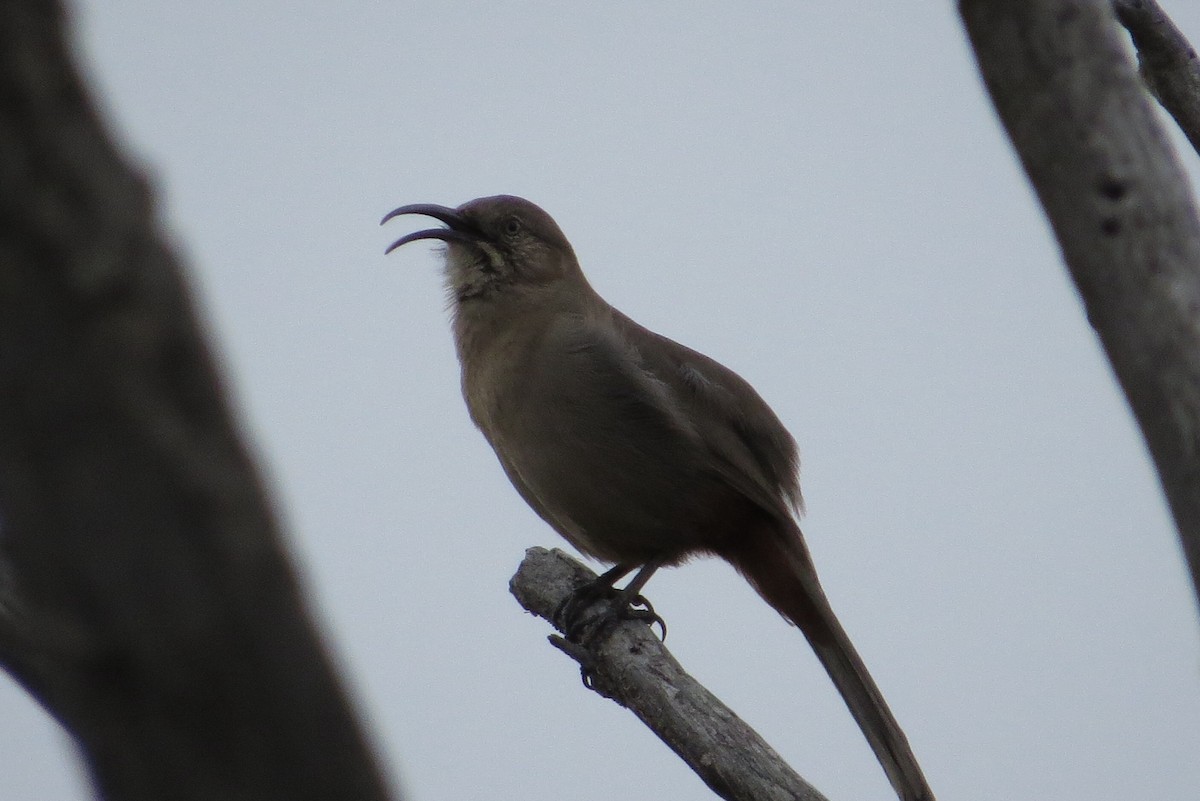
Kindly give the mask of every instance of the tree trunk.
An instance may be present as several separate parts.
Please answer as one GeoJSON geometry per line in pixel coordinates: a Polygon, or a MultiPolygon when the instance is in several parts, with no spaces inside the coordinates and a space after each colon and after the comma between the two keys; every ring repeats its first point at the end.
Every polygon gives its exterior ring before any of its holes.
{"type": "Polygon", "coordinates": [[[1178,529],[1196,590],[1200,594],[1200,228],[1186,178],[1126,55],[1111,5],[1103,0],[960,0],[959,7],[989,93],[1050,221],[1093,328],[1097,332],[1149,446],[1178,529]]]}
{"type": "Polygon", "coordinates": [[[0,560],[0,660],[75,737],[102,797],[122,801],[174,799],[385,799],[383,782],[304,606],[259,479],[236,430],[174,255],[164,245],[146,185],[117,152],[88,98],[65,44],[61,10],[55,1],[11,0],[0,10],[0,560]]]}

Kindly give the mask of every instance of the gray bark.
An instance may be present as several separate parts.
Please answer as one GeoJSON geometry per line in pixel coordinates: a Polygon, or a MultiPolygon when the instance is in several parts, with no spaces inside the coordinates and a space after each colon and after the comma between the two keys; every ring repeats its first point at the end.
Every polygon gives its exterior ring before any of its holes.
{"type": "Polygon", "coordinates": [[[385,799],[383,782],[307,612],[256,471],[239,438],[174,255],[165,247],[146,185],[118,153],[85,92],[65,43],[61,10],[56,2],[11,0],[0,15],[0,661],[74,736],[101,797],[122,800],[385,799]]]}
{"type": "Polygon", "coordinates": [[[1053,228],[1072,278],[1144,435],[1176,523],[1196,589],[1200,593],[1200,228],[1187,181],[1126,55],[1111,5],[1103,0],[960,0],[959,7],[987,89],[1053,228]]]}
{"type": "Polygon", "coordinates": [[[1137,49],[1141,75],[1147,86],[1180,127],[1196,151],[1200,154],[1200,58],[1182,33],[1155,0],[1115,0],[1114,5],[1118,18],[1128,31],[1137,49]]]}
{"type": "MultiPolygon", "coordinates": [[[[550,641],[581,664],[591,689],[629,709],[688,764],[715,793],[729,801],[825,801],[822,795],[793,771],[763,739],[691,676],[687,674],[645,623],[626,620],[586,647],[552,636],[550,641]]],[[[510,584],[512,593],[526,610],[553,623],[554,612],[571,591],[597,576],[559,549],[530,548],[510,584]]]]}

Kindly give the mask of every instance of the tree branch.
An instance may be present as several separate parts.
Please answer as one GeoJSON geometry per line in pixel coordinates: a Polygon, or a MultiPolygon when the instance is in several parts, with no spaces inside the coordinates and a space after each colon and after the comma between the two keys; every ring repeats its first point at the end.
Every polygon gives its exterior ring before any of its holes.
{"type": "Polygon", "coordinates": [[[1182,33],[1155,0],[1114,0],[1114,7],[1118,18],[1128,31],[1137,49],[1141,75],[1146,85],[1162,105],[1174,118],[1196,151],[1200,154],[1200,58],[1182,33]]]}
{"type": "Polygon", "coordinates": [[[14,0],[0,12],[0,564],[5,568],[0,616],[0,659],[77,740],[102,798],[126,801],[157,799],[385,799],[383,784],[306,610],[259,479],[235,429],[175,258],[162,243],[148,190],[111,143],[70,60],[57,2],[14,0]]]}
{"type": "Polygon", "coordinates": [[[1110,5],[1102,0],[960,0],[959,8],[992,100],[1050,221],[1087,312],[1144,434],[1177,525],[1196,590],[1200,593],[1200,228],[1186,179],[1125,54],[1110,5]]]}
{"type": "MultiPolygon", "coordinates": [[[[588,676],[591,689],[629,709],[688,764],[713,791],[729,801],[763,801],[768,800],[825,801],[824,797],[790,768],[750,727],[684,671],[649,628],[641,622],[625,621],[588,649],[552,635],[550,641],[581,664],[588,676]]],[[[526,610],[553,623],[554,612],[571,591],[597,576],[559,549],[530,548],[509,586],[512,593],[526,610]]]]}

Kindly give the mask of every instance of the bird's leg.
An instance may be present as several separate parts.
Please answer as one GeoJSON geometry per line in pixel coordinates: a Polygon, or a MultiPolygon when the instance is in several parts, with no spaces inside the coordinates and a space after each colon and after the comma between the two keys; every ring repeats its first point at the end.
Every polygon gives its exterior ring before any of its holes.
{"type": "Polygon", "coordinates": [[[643,620],[652,626],[656,624],[660,627],[662,640],[666,638],[666,627],[665,622],[654,610],[651,604],[641,593],[642,589],[652,576],[662,565],[662,560],[655,560],[645,564],[628,584],[617,594],[622,599],[618,613],[622,618],[643,620]]]}
{"type": "Polygon", "coordinates": [[[570,641],[577,642],[593,639],[619,620],[643,620],[652,625],[656,624],[661,628],[663,639],[666,634],[665,622],[654,610],[651,604],[639,593],[662,562],[655,560],[643,565],[626,587],[618,591],[613,584],[634,569],[633,565],[621,563],[573,591],[557,608],[554,617],[570,641]],[[596,615],[585,617],[583,613],[596,602],[602,600],[607,602],[596,615]]]}

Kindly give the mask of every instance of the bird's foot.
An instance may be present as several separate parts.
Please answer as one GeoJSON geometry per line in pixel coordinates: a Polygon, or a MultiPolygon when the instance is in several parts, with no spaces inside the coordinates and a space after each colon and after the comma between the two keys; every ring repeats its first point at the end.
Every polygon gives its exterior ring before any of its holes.
{"type": "Polygon", "coordinates": [[[652,626],[659,625],[664,641],[666,634],[665,621],[654,610],[651,604],[644,596],[617,589],[607,582],[597,580],[581,585],[564,599],[555,611],[554,620],[564,633],[569,641],[586,645],[594,641],[622,620],[641,620],[652,626]]]}

